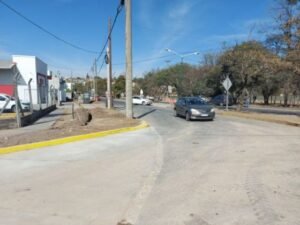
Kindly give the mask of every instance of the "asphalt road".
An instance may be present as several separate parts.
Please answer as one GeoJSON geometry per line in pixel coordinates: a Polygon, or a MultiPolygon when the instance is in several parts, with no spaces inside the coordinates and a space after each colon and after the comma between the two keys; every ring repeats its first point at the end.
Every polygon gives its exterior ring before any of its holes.
{"type": "MultiPolygon", "coordinates": [[[[55,224],[74,225],[115,225],[123,219],[139,225],[300,225],[300,128],[264,122],[217,116],[214,122],[187,122],[183,119],[174,117],[172,109],[152,106],[136,106],[134,110],[134,115],[147,121],[152,127],[145,130],[36,150],[1,156],[0,161],[0,225],[51,225],[55,224]]],[[[120,102],[117,106],[121,111],[123,107],[120,102]]]]}

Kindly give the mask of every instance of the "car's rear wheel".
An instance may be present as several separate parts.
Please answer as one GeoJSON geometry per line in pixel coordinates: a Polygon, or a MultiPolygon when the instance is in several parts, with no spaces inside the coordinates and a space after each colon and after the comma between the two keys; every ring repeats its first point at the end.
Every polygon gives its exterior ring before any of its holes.
{"type": "Polygon", "coordinates": [[[174,111],[174,115],[175,117],[179,117],[179,115],[175,109],[174,111]]]}
{"type": "Polygon", "coordinates": [[[14,114],[16,111],[16,106],[14,105],[11,107],[11,110],[14,114]]]}
{"type": "Polygon", "coordinates": [[[185,117],[186,121],[190,121],[191,120],[190,116],[191,117],[190,113],[188,112],[187,111],[185,117]]]}

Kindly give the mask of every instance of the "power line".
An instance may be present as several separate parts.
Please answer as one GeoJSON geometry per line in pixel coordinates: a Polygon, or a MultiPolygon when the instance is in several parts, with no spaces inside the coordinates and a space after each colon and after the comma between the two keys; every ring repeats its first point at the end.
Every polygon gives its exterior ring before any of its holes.
{"type": "Polygon", "coordinates": [[[98,73],[100,77],[101,75],[101,71],[104,65],[105,61],[103,58],[103,61],[100,67],[99,72],[98,73]]]}
{"type": "MultiPolygon", "coordinates": [[[[163,56],[157,57],[142,59],[140,60],[133,61],[133,64],[141,63],[151,61],[153,61],[164,58],[173,57],[173,55],[167,55],[163,56]]],[[[121,63],[116,63],[112,65],[123,65],[127,63],[123,62],[121,63]]]]}
{"type": "MultiPolygon", "coordinates": [[[[105,42],[101,50],[92,66],[90,70],[90,71],[94,70],[92,69],[95,65],[95,63],[97,63],[103,54],[105,50],[105,48],[107,45],[110,37],[114,28],[118,17],[122,10],[124,4],[125,3],[121,0],[117,8],[117,11],[113,21],[112,28],[111,26],[110,32],[109,32],[105,42]]],[[[101,72],[101,70],[103,66],[104,62],[103,60],[102,66],[101,64],[100,70],[101,72]]],[[[100,72],[98,73],[100,74],[100,72]]]]}
{"type": "Polygon", "coordinates": [[[42,31],[47,34],[51,36],[57,40],[65,44],[74,48],[75,49],[86,52],[86,53],[97,54],[98,54],[98,52],[91,50],[86,49],[74,44],[70,42],[69,42],[53,33],[48,30],[30,19],[6,3],[2,0],[0,0],[0,4],[1,3],[6,7],[19,16],[42,31]]]}
{"type": "Polygon", "coordinates": [[[115,15],[111,29],[108,35],[104,45],[103,46],[97,58],[96,57],[96,61],[99,61],[100,58],[104,52],[106,45],[107,47],[108,42],[113,30],[116,23],[118,17],[123,7],[122,3],[121,5],[120,3],[117,9],[116,15],[115,15]]]}
{"type": "MultiPolygon", "coordinates": [[[[159,57],[147,58],[139,60],[133,61],[133,64],[142,63],[150,61],[153,61],[165,58],[171,57],[175,57],[175,55],[171,54],[169,55],[161,56],[159,57]]],[[[207,50],[198,51],[196,52],[203,53],[210,53],[210,51],[214,50],[218,50],[222,51],[219,49],[211,49],[207,50]]],[[[123,62],[118,63],[112,64],[115,66],[121,65],[125,65],[127,63],[123,62]]],[[[190,59],[188,60],[196,62],[195,60],[190,60],[190,59]]]]}

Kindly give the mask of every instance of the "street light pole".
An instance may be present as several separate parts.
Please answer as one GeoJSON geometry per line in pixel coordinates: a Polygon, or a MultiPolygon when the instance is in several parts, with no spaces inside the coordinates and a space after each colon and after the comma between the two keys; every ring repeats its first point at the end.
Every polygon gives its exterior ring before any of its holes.
{"type": "Polygon", "coordinates": [[[127,118],[133,118],[132,99],[132,27],[131,20],[132,22],[131,9],[131,0],[125,0],[126,16],[125,32],[126,40],[126,114],[127,118]]]}
{"type": "Polygon", "coordinates": [[[184,60],[185,57],[193,55],[197,55],[201,54],[198,52],[194,52],[186,54],[180,54],[177,52],[171,49],[168,48],[164,49],[168,52],[172,53],[176,55],[181,58],[181,64],[183,64],[184,60]]]}

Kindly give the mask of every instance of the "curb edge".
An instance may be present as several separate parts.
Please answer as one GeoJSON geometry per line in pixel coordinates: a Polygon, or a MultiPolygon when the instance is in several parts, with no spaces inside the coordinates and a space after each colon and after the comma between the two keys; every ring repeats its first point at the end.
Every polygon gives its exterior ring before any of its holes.
{"type": "Polygon", "coordinates": [[[64,144],[90,139],[94,138],[98,138],[116,134],[128,132],[133,131],[135,131],[149,127],[149,123],[148,125],[144,120],[140,125],[133,127],[128,127],[111,130],[104,131],[85,134],[72,136],[44,141],[27,144],[21,145],[12,146],[0,148],[0,155],[23,151],[31,150],[39,148],[54,146],[64,144]]]}

